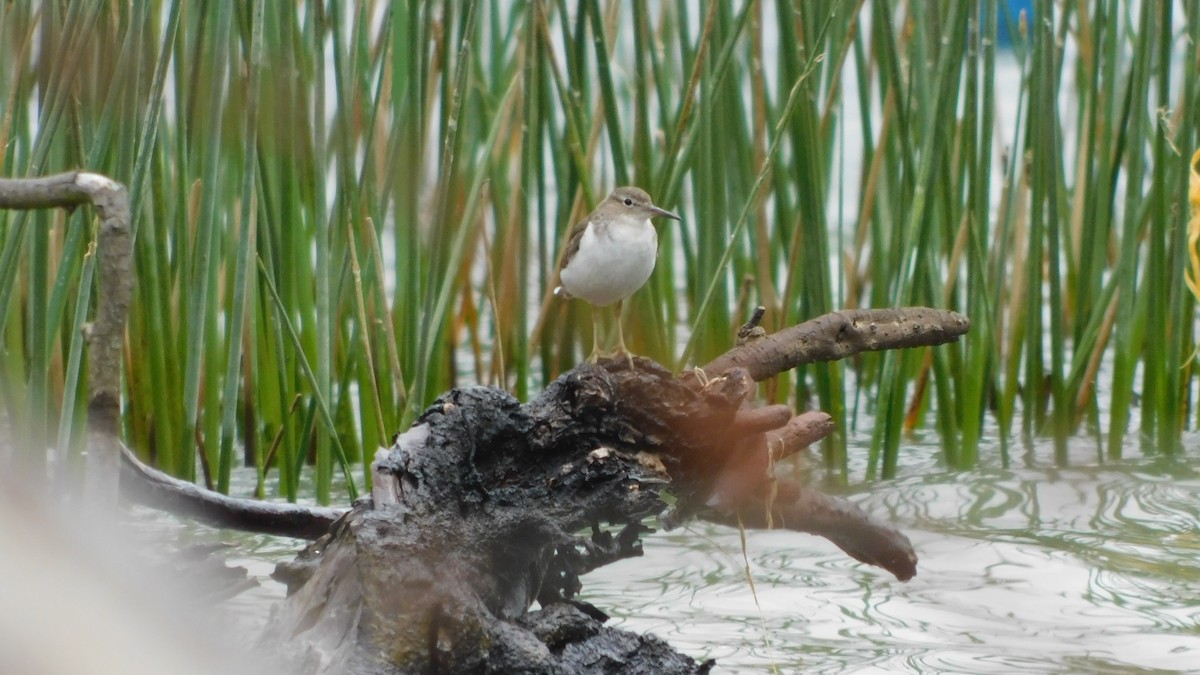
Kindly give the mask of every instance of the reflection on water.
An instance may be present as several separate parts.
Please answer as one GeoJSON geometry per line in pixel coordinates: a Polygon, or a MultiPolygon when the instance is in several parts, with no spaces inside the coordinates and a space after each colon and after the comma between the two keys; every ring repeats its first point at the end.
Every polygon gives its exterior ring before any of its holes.
{"type": "MultiPolygon", "coordinates": [[[[1200,473],[1194,467],[1197,453],[1177,459],[1129,459],[1120,464],[1095,466],[1095,450],[1082,439],[1072,451],[1084,467],[1051,467],[1052,449],[1032,448],[1022,469],[989,468],[967,473],[945,472],[919,458],[936,456],[936,448],[912,447],[902,479],[866,486],[847,495],[869,511],[890,519],[909,535],[921,559],[917,578],[906,584],[877,569],[853,562],[825,540],[788,532],[750,532],[746,553],[757,598],[748,583],[737,531],[698,522],[688,531],[654,534],[645,541],[645,556],[601,569],[584,578],[584,598],[608,612],[626,629],[655,632],[692,656],[718,659],[720,672],[789,672],[801,667],[806,672],[1128,672],[1132,670],[1184,670],[1200,668],[1200,473]]],[[[276,561],[290,557],[300,542],[186,526],[188,536],[238,542],[234,563],[247,566],[263,586],[232,601],[248,627],[260,624],[284,589],[266,577],[276,561]]]]}

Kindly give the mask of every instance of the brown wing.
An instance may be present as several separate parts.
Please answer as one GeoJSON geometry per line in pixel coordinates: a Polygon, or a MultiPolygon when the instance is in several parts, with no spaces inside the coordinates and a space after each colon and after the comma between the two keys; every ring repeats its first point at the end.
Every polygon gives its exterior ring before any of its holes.
{"type": "Polygon", "coordinates": [[[569,234],[569,239],[566,247],[560,259],[557,270],[560,274],[578,252],[589,218],[585,218],[574,225],[569,234]]]}
{"type": "Polygon", "coordinates": [[[579,250],[582,238],[588,223],[588,218],[585,218],[573,226],[569,234],[569,240],[559,262],[556,275],[559,283],[553,291],[555,295],[563,299],[570,299],[573,297],[561,284],[561,272],[570,262],[579,250]]]}

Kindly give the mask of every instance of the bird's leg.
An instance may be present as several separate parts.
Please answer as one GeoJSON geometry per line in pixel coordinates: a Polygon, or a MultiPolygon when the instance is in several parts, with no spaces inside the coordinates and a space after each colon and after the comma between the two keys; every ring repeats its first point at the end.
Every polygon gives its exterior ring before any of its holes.
{"type": "Polygon", "coordinates": [[[616,301],[614,314],[617,327],[618,338],[616,355],[624,355],[629,363],[630,370],[634,370],[633,356],[626,347],[623,337],[623,330],[621,318],[622,314],[623,300],[616,301]]]}
{"type": "Polygon", "coordinates": [[[587,363],[596,363],[601,353],[600,350],[601,322],[602,316],[598,308],[593,305],[592,310],[593,336],[593,343],[591,352],[587,359],[587,363]]]}

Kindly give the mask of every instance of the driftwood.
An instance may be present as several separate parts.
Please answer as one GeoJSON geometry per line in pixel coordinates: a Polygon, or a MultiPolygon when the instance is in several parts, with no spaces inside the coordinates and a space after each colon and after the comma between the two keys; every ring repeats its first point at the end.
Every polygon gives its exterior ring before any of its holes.
{"type": "Polygon", "coordinates": [[[295,672],[327,673],[476,672],[705,672],[710,666],[676,653],[659,640],[605,627],[602,611],[575,600],[582,574],[617,560],[638,555],[647,517],[659,515],[665,526],[692,515],[752,527],[781,527],[825,536],[857,560],[885,568],[903,581],[915,575],[916,557],[907,537],[848,502],[769,475],[770,462],[830,432],[829,417],[817,412],[793,417],[785,406],[748,407],[754,380],[771,376],[767,369],[728,366],[766,353],[780,367],[895,345],[940,344],[961,335],[969,325],[959,314],[919,309],[842,312],[787,330],[805,345],[771,336],[741,345],[697,373],[679,377],[640,357],[632,371],[623,359],[581,365],[554,382],[524,406],[503,391],[479,387],[454,390],[442,396],[373,463],[374,493],[343,516],[293,562],[280,565],[275,575],[289,585],[289,596],[276,613],[262,640],[294,655],[295,672]],[[667,492],[677,500],[674,508],[665,510],[667,492]]]}
{"type": "Polygon", "coordinates": [[[903,581],[915,575],[917,558],[906,536],[846,501],[771,475],[771,464],[830,433],[833,423],[823,412],[792,413],[786,406],[755,407],[748,402],[754,382],[801,363],[833,359],[868,350],[943,344],[966,332],[968,320],[952,312],[913,308],[836,312],[767,337],[748,327],[741,344],[706,366],[678,377],[639,357],[632,371],[624,359],[582,365],[557,380],[524,406],[502,391],[477,386],[444,394],[373,463],[373,495],[346,511],[260,503],[223,497],[139,467],[133,455],[126,455],[128,495],[224,526],[318,538],[293,561],[279,565],[275,574],[290,590],[262,636],[262,645],[287,656],[290,673],[504,672],[705,672],[709,666],[677,653],[660,640],[606,627],[603,611],[574,599],[584,573],[639,553],[649,516],[668,528],[692,517],[755,528],[785,528],[826,537],[857,560],[884,568],[903,581]],[[673,508],[665,508],[667,493],[676,499],[673,508]]]}
{"type": "Polygon", "coordinates": [[[453,390],[442,396],[373,463],[373,494],[347,510],[270,505],[220,496],[143,467],[127,452],[124,494],[223,526],[316,538],[293,562],[279,565],[275,574],[290,590],[261,637],[263,646],[285,656],[289,673],[508,672],[705,672],[712,663],[697,663],[657,639],[606,627],[604,612],[577,600],[581,574],[637,554],[651,516],[667,529],[693,517],[754,528],[785,528],[826,537],[857,560],[884,568],[903,581],[915,576],[917,558],[906,536],[846,501],[771,475],[771,464],[830,433],[831,418],[816,411],[793,416],[788,406],[752,406],[754,383],[798,364],[833,359],[868,350],[942,344],[966,332],[968,320],[952,312],[913,308],[836,312],[768,336],[748,325],[739,346],[702,368],[677,377],[642,357],[631,370],[624,359],[582,365],[553,382],[534,400],[524,405],[502,391],[480,387],[453,390]]]}

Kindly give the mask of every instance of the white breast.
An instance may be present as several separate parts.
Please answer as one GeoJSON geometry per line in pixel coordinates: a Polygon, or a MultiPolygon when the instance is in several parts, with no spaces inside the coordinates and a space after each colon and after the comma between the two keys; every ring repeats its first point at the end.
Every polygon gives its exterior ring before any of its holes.
{"type": "Polygon", "coordinates": [[[657,254],[657,233],[648,220],[643,220],[640,225],[625,225],[589,226],[581,239],[579,250],[560,274],[561,282],[567,292],[597,306],[605,306],[628,297],[644,285],[654,268],[657,254]]]}

